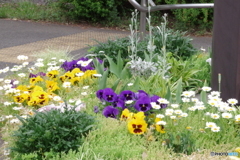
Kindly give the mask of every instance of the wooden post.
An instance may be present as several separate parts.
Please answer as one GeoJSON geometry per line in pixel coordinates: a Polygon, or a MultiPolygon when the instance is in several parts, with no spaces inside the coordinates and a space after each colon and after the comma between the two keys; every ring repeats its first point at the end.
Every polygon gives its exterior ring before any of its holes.
{"type": "Polygon", "coordinates": [[[211,85],[214,91],[218,91],[219,87],[218,86],[218,74],[221,74],[221,97],[225,101],[230,98],[237,98],[240,102],[240,0],[214,0],[214,16],[213,37],[213,41],[212,70],[212,78],[211,85]]]}

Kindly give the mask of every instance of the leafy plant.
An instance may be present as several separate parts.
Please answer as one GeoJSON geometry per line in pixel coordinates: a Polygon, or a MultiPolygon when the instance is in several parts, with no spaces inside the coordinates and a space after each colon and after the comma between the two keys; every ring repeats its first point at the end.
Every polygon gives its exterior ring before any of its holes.
{"type": "Polygon", "coordinates": [[[84,112],[78,112],[73,109],[67,109],[67,107],[63,113],[58,109],[53,109],[49,111],[45,112],[38,112],[33,116],[26,119],[19,117],[17,117],[21,120],[22,124],[19,129],[14,132],[12,136],[15,138],[15,145],[12,150],[22,154],[37,152],[40,157],[43,153],[52,151],[53,152],[67,152],[71,149],[76,150],[83,144],[84,138],[88,133],[94,126],[95,121],[94,117],[84,112]]]}

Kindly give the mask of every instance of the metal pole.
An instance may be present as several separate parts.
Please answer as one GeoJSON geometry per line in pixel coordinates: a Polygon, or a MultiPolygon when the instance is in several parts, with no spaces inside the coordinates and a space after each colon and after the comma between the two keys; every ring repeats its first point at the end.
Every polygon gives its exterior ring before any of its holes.
{"type": "MultiPolygon", "coordinates": [[[[146,12],[141,11],[140,14],[140,40],[141,40],[145,37],[146,31],[146,12]]],[[[147,0],[141,0],[141,6],[146,7],[147,6],[146,1],[147,0]]]]}

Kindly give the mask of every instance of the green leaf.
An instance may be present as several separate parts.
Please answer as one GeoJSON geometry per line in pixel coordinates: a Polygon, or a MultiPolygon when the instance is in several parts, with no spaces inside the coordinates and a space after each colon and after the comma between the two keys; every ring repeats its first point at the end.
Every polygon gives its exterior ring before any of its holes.
{"type": "Polygon", "coordinates": [[[181,103],[182,99],[181,101],[182,87],[182,76],[177,82],[176,96],[176,101],[177,103],[181,103]]]}
{"type": "Polygon", "coordinates": [[[106,88],[106,84],[108,75],[109,74],[109,70],[106,70],[102,75],[101,79],[100,77],[99,80],[99,88],[97,89],[102,89],[106,88]]]}

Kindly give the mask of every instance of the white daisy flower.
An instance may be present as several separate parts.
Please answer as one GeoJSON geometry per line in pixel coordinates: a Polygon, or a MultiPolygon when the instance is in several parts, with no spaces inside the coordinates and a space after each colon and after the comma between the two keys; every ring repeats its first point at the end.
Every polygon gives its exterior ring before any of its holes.
{"type": "Polygon", "coordinates": [[[87,92],[83,92],[80,94],[86,96],[87,94],[87,92]]]}
{"type": "Polygon", "coordinates": [[[34,64],[34,66],[39,67],[44,67],[44,63],[40,62],[38,62],[34,64]]]}
{"type": "Polygon", "coordinates": [[[162,107],[159,105],[155,103],[157,102],[152,102],[150,103],[152,107],[152,108],[156,109],[160,109],[162,107]]]}
{"type": "Polygon", "coordinates": [[[162,114],[157,114],[156,117],[159,118],[163,118],[166,117],[162,114]]]}
{"type": "Polygon", "coordinates": [[[222,117],[228,119],[233,117],[231,113],[222,113],[222,117]]]}
{"type": "Polygon", "coordinates": [[[187,117],[189,115],[187,113],[183,113],[182,112],[181,117],[187,117]]]}
{"type": "Polygon", "coordinates": [[[27,76],[26,75],[25,73],[24,73],[19,73],[18,76],[22,78],[27,76]]]}
{"type": "Polygon", "coordinates": [[[133,86],[133,83],[128,83],[127,85],[129,86],[133,86]]]}
{"type": "Polygon", "coordinates": [[[18,119],[14,119],[10,120],[10,123],[20,123],[20,120],[18,119]]]}
{"type": "Polygon", "coordinates": [[[70,88],[71,86],[71,82],[64,82],[63,85],[64,88],[70,88]]]}
{"type": "Polygon", "coordinates": [[[20,60],[27,60],[28,58],[29,57],[24,55],[21,55],[17,56],[17,59],[20,60]]]}
{"type": "Polygon", "coordinates": [[[209,116],[214,119],[219,119],[221,117],[217,114],[213,114],[213,113],[209,116]]]}
{"type": "Polygon", "coordinates": [[[212,88],[210,87],[205,86],[201,88],[203,89],[202,90],[207,92],[211,91],[212,88]]]}
{"type": "Polygon", "coordinates": [[[235,119],[238,123],[240,120],[240,114],[235,116],[235,119]]]}
{"type": "Polygon", "coordinates": [[[61,101],[61,97],[59,96],[55,96],[54,95],[53,100],[57,102],[61,101]]]}
{"type": "Polygon", "coordinates": [[[238,103],[238,100],[236,99],[230,98],[232,99],[228,99],[227,102],[232,105],[234,105],[238,103]]]}
{"type": "Polygon", "coordinates": [[[29,63],[29,62],[24,62],[23,61],[22,66],[25,67],[30,64],[29,63]]]}
{"type": "Polygon", "coordinates": [[[180,115],[183,113],[182,110],[175,110],[174,113],[180,115]]]}
{"type": "Polygon", "coordinates": [[[168,104],[170,102],[164,98],[161,98],[157,100],[160,104],[168,104]]]}
{"type": "Polygon", "coordinates": [[[171,107],[174,108],[178,108],[179,106],[179,104],[171,104],[171,107]]]}
{"type": "Polygon", "coordinates": [[[63,62],[67,61],[63,59],[59,59],[59,62],[63,63],[63,62]]]}
{"type": "Polygon", "coordinates": [[[5,116],[6,119],[9,119],[14,117],[11,115],[5,116]]]}
{"type": "Polygon", "coordinates": [[[11,109],[16,110],[20,110],[24,108],[22,107],[14,107],[11,109]]]}
{"type": "Polygon", "coordinates": [[[189,102],[190,102],[190,98],[187,98],[183,97],[182,100],[184,103],[189,102]]]}
{"type": "Polygon", "coordinates": [[[7,79],[3,81],[5,82],[3,83],[10,84],[11,82],[11,80],[7,79]]]}
{"type": "Polygon", "coordinates": [[[88,89],[90,87],[88,86],[84,86],[83,89],[88,89]]]}
{"type": "Polygon", "coordinates": [[[212,122],[206,122],[206,128],[210,128],[218,126],[215,124],[217,123],[212,122]]]}
{"type": "Polygon", "coordinates": [[[176,116],[170,116],[171,119],[176,119],[176,116]]]}
{"type": "Polygon", "coordinates": [[[159,121],[155,124],[160,125],[165,125],[168,124],[164,121],[159,121]]]}
{"type": "Polygon", "coordinates": [[[211,130],[213,132],[219,132],[220,131],[220,127],[216,126],[214,127],[212,127],[211,130]]]}
{"type": "Polygon", "coordinates": [[[39,62],[43,62],[43,59],[41,58],[39,58],[35,61],[39,62]]]}

